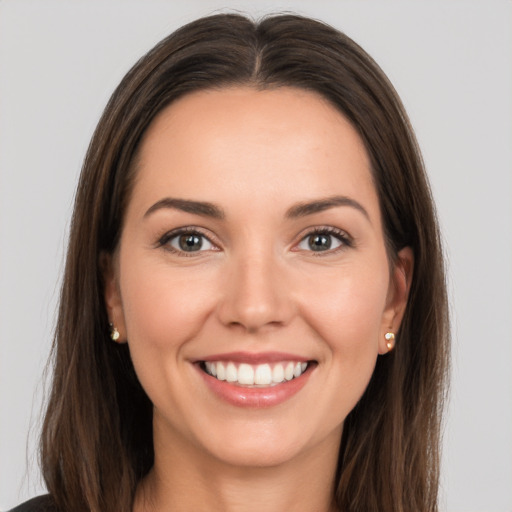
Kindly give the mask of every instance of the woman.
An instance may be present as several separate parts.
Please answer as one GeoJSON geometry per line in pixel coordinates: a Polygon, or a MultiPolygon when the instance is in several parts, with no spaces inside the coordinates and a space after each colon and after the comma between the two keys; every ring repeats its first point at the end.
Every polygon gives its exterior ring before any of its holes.
{"type": "Polygon", "coordinates": [[[391,85],[372,59],[351,40],[323,23],[291,15],[268,17],[257,24],[239,15],[217,15],[191,23],[165,39],[135,65],[112,96],[92,140],[78,186],[54,347],[54,379],[41,439],[41,464],[50,495],[23,506],[19,510],[204,510],[437,511],[439,427],[448,357],[448,322],[442,257],[434,208],[417,146],[405,113],[391,85]]]}

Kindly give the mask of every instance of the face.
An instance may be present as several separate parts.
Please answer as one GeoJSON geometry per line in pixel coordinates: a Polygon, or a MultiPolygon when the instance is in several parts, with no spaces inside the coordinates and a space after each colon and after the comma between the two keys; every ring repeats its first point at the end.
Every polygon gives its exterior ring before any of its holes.
{"type": "Polygon", "coordinates": [[[392,269],[387,256],[377,194],[373,184],[367,154],[358,134],[337,110],[314,93],[288,88],[260,91],[245,87],[192,93],[165,109],[149,128],[142,143],[136,180],[126,214],[120,244],[107,274],[106,299],[108,313],[129,348],[140,381],[154,405],[155,456],[168,445],[180,453],[238,465],[275,465],[324,451],[336,453],[344,420],[366,389],[378,356],[387,352],[385,332],[397,330],[405,306],[411,255],[404,249],[392,269]]]}

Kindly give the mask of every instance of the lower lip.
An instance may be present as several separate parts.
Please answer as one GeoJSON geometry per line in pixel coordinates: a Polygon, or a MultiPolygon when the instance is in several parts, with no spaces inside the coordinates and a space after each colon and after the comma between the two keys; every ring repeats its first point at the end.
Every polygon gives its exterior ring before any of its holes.
{"type": "Polygon", "coordinates": [[[268,387],[247,387],[241,386],[225,381],[221,381],[203,371],[197,364],[196,366],[198,371],[209,388],[214,393],[223,400],[237,407],[258,408],[265,408],[278,405],[286,401],[301,390],[308,381],[313,369],[311,366],[300,376],[288,381],[268,387]]]}

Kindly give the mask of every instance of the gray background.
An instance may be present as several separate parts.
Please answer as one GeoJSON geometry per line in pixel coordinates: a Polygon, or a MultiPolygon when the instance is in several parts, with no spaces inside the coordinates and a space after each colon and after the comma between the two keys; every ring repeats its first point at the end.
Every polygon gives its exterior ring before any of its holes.
{"type": "Polygon", "coordinates": [[[512,2],[504,0],[477,2],[451,0],[423,2],[403,1],[214,1],[164,2],[160,1],[0,0],[0,511],[42,491],[35,454],[43,388],[42,374],[50,343],[74,187],[89,138],[111,91],[135,60],[165,35],[187,21],[223,8],[235,8],[258,16],[270,11],[290,10],[320,18],[347,32],[377,60],[394,83],[407,108],[419,138],[436,197],[447,249],[454,336],[452,393],[445,433],[443,467],[443,509],[452,512],[512,512],[512,67],[512,2]]]}

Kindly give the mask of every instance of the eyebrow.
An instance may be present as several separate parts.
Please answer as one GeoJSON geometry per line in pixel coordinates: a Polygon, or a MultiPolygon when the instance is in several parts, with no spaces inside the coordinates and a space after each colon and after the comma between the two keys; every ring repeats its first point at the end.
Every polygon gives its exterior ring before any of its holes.
{"type": "Polygon", "coordinates": [[[144,215],[144,218],[161,209],[174,209],[183,211],[189,213],[221,220],[225,218],[225,214],[223,210],[214,204],[207,202],[188,200],[167,197],[160,200],[151,206],[144,215]]]}
{"type": "Polygon", "coordinates": [[[297,218],[306,216],[321,212],[334,207],[346,206],[354,208],[360,212],[370,221],[369,215],[367,211],[360,203],[353,199],[345,196],[332,196],[322,199],[316,200],[309,202],[302,202],[295,205],[288,209],[286,213],[286,218],[297,218]]]}
{"type": "MultiPolygon", "coordinates": [[[[345,196],[332,196],[322,199],[315,200],[308,202],[301,202],[294,205],[287,210],[285,216],[291,219],[303,217],[324,211],[335,207],[346,206],[351,207],[359,211],[370,221],[369,213],[360,203],[353,199],[345,196]]],[[[144,218],[161,209],[174,209],[197,215],[223,220],[226,216],[224,211],[218,206],[209,202],[198,201],[167,197],[158,201],[149,208],[144,214],[144,218]]]]}

